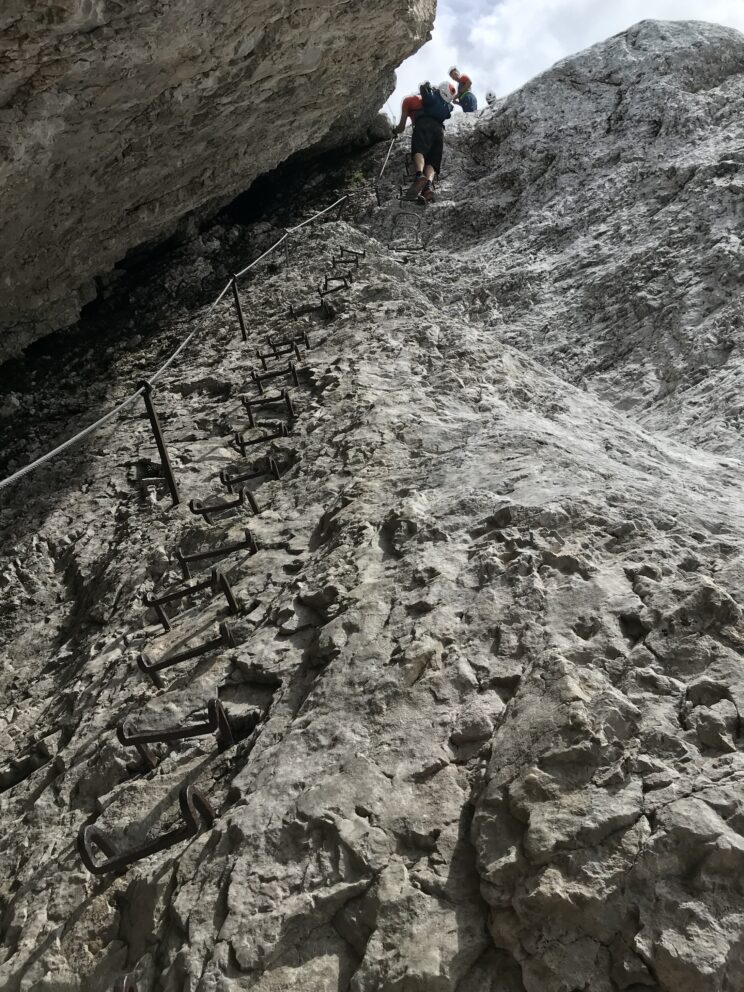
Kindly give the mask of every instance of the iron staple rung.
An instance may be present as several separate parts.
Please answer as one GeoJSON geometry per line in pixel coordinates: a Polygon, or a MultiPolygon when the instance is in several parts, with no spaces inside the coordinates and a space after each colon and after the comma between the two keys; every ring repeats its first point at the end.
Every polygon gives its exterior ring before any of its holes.
{"type": "Polygon", "coordinates": [[[152,596],[148,593],[143,594],[143,602],[146,607],[151,608],[173,602],[214,586],[215,580],[212,574],[209,579],[202,580],[191,585],[187,585],[157,597],[152,596]]]}
{"type": "Polygon", "coordinates": [[[318,292],[327,293],[333,290],[339,291],[350,288],[353,283],[353,273],[349,272],[344,272],[336,276],[330,276],[326,275],[323,287],[317,286],[318,292]],[[329,282],[336,282],[341,283],[341,285],[329,288],[329,282]]]}
{"type": "Polygon", "coordinates": [[[294,342],[280,350],[279,349],[263,355],[257,348],[257,356],[261,361],[263,370],[268,371],[267,360],[274,360],[289,354],[294,354],[298,361],[302,361],[302,355],[297,344],[294,342]]]}
{"type": "Polygon", "coordinates": [[[186,580],[191,580],[189,564],[222,555],[227,555],[240,550],[249,549],[252,554],[256,554],[258,550],[256,542],[251,530],[247,528],[244,530],[245,540],[228,545],[189,554],[184,554],[180,547],[176,553],[176,557],[180,564],[186,580]]]}
{"type": "Polygon", "coordinates": [[[146,650],[141,651],[137,660],[138,667],[144,674],[149,675],[156,686],[162,688],[162,681],[157,673],[165,669],[193,659],[218,648],[234,647],[235,643],[231,628],[227,623],[221,622],[218,629],[219,633],[217,637],[172,655],[167,655],[159,661],[153,663],[146,650]]]}
{"type": "MultiPolygon", "coordinates": [[[[128,733],[126,719],[120,723],[117,729],[118,740],[123,746],[136,748],[145,767],[154,770],[157,765],[157,758],[147,745],[151,743],[165,743],[215,733],[219,750],[223,751],[234,744],[234,737],[224,708],[218,698],[212,698],[207,705],[207,720],[189,725],[134,733],[128,733]]],[[[138,766],[134,766],[129,770],[137,770],[138,766]]]]}
{"type": "Polygon", "coordinates": [[[289,315],[289,319],[297,319],[301,316],[319,311],[323,312],[330,316],[330,312],[325,301],[321,300],[320,304],[310,304],[304,305],[297,309],[290,303],[289,315]]]}
{"type": "Polygon", "coordinates": [[[229,735],[229,744],[233,742],[227,718],[223,707],[218,698],[210,699],[207,705],[208,715],[207,720],[190,725],[170,728],[131,733],[127,731],[127,720],[122,720],[117,729],[117,736],[122,746],[135,746],[139,744],[156,743],[163,743],[181,739],[205,735],[226,728],[229,735]]]}
{"type": "Polygon", "coordinates": [[[255,479],[267,475],[272,475],[275,480],[280,480],[280,474],[278,466],[274,459],[269,456],[265,466],[258,470],[251,470],[250,472],[230,474],[224,469],[220,471],[220,481],[227,487],[229,492],[232,492],[232,486],[236,484],[255,479]]]}
{"type": "Polygon", "coordinates": [[[85,867],[94,875],[102,875],[109,872],[120,871],[135,862],[151,856],[169,848],[182,841],[195,837],[200,831],[202,819],[209,828],[213,825],[216,815],[207,798],[191,784],[181,787],[179,795],[179,804],[184,826],[170,831],[158,838],[130,851],[119,852],[111,840],[94,823],[81,826],[76,839],[76,846],[85,867]],[[94,858],[95,849],[104,854],[106,860],[97,864],[94,858]]]}
{"type": "Polygon", "coordinates": [[[241,395],[241,401],[247,413],[250,427],[255,429],[257,425],[253,413],[254,407],[255,409],[273,406],[281,404],[285,407],[287,415],[290,419],[295,419],[296,415],[289,390],[281,389],[278,396],[272,397],[249,398],[241,395]]]}
{"type": "Polygon", "coordinates": [[[271,353],[262,353],[259,347],[256,350],[256,357],[260,359],[266,358],[273,359],[280,357],[286,354],[290,354],[295,351],[297,343],[294,341],[288,341],[275,345],[271,353]]]}
{"type": "Polygon", "coordinates": [[[263,394],[263,383],[270,380],[284,376],[291,375],[294,385],[299,387],[299,381],[297,369],[294,363],[290,361],[285,368],[259,374],[255,370],[251,372],[251,376],[258,388],[260,393],[263,394]]]}
{"type": "Polygon", "coordinates": [[[227,602],[229,611],[234,614],[239,613],[239,607],[227,577],[218,568],[213,568],[210,573],[210,579],[195,583],[184,590],[169,594],[157,601],[149,600],[147,594],[143,597],[146,606],[154,608],[163,627],[166,632],[171,631],[171,624],[163,608],[164,603],[176,600],[205,589],[210,588],[213,595],[224,594],[227,602]]]}
{"type": "MultiPolygon", "coordinates": [[[[359,258],[355,256],[353,259],[346,259],[342,256],[338,258],[333,256],[330,263],[334,269],[338,265],[347,264],[345,265],[353,264],[357,270],[359,267],[359,258]]],[[[351,274],[347,272],[347,278],[351,278],[351,274]]]]}
{"type": "Polygon", "coordinates": [[[271,334],[267,335],[267,344],[273,349],[285,345],[294,344],[303,345],[308,351],[311,347],[307,331],[303,329],[289,338],[283,338],[275,341],[271,334]]]}
{"type": "Polygon", "coordinates": [[[246,457],[246,448],[252,446],[283,438],[288,436],[289,432],[286,424],[282,424],[280,429],[273,433],[259,436],[261,437],[246,440],[243,433],[236,432],[234,438],[236,446],[238,447],[242,456],[246,457]]]}
{"type": "Polygon", "coordinates": [[[349,288],[345,283],[344,285],[329,288],[324,290],[319,287],[318,286],[317,291],[321,298],[323,298],[331,294],[343,291],[349,288]]]}
{"type": "Polygon", "coordinates": [[[189,508],[192,513],[196,515],[202,515],[207,522],[211,524],[211,516],[215,514],[231,510],[243,505],[247,500],[254,514],[257,515],[259,512],[255,499],[251,493],[240,490],[233,501],[226,501],[221,503],[204,505],[199,501],[192,499],[189,503],[189,508]]]}

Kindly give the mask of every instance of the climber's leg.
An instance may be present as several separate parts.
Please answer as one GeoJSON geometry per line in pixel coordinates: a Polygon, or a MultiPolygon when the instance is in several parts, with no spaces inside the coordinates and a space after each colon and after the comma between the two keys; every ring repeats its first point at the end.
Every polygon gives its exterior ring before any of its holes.
{"type": "Polygon", "coordinates": [[[426,160],[430,139],[429,130],[423,121],[414,123],[411,148],[414,165],[416,172],[412,183],[405,195],[405,199],[415,200],[427,181],[425,174],[426,160]]]}

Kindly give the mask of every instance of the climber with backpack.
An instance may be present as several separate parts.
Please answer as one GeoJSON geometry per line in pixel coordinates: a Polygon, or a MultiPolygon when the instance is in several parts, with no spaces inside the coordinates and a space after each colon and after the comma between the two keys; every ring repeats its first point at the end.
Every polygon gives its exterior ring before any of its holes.
{"type": "Polygon", "coordinates": [[[472,81],[470,77],[465,74],[460,72],[456,66],[452,66],[449,71],[449,76],[457,83],[458,91],[454,102],[460,105],[464,113],[472,113],[477,111],[477,100],[472,90],[472,81]]]}
{"type": "Polygon", "coordinates": [[[403,99],[401,106],[401,114],[399,122],[397,126],[392,129],[395,134],[401,134],[405,129],[408,119],[414,124],[417,115],[423,108],[423,102],[420,94],[411,94],[403,99]]]}
{"type": "Polygon", "coordinates": [[[440,172],[443,152],[444,122],[450,118],[452,111],[452,104],[456,94],[456,88],[452,83],[445,81],[435,89],[427,81],[420,86],[421,109],[416,112],[414,122],[411,149],[416,173],[413,183],[405,195],[405,199],[412,200],[425,204],[433,201],[434,197],[433,179],[440,172]]]}

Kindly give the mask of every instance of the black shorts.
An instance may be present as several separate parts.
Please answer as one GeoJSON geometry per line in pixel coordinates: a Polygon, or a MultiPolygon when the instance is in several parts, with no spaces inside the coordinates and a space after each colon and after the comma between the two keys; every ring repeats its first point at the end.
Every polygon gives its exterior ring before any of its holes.
{"type": "Polygon", "coordinates": [[[433,118],[419,116],[414,123],[411,148],[411,153],[424,155],[425,163],[433,168],[436,173],[440,173],[443,153],[444,126],[433,118]]]}

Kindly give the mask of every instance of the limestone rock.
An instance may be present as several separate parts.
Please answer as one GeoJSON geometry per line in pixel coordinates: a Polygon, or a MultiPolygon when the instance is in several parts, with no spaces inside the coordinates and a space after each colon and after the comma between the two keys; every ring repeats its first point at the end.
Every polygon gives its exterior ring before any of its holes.
{"type": "MultiPolygon", "coordinates": [[[[0,987],[108,992],[117,973],[134,972],[142,990],[357,992],[739,992],[744,986],[744,760],[741,715],[744,710],[744,530],[737,404],[744,385],[733,180],[744,133],[744,37],[712,25],[641,25],[560,65],[482,115],[452,123],[437,201],[420,213],[424,250],[394,231],[405,146],[397,145],[379,208],[373,198],[294,236],[289,260],[274,259],[241,286],[252,341],[243,347],[229,299],[205,314],[187,281],[203,257],[224,274],[279,233],[268,221],[239,230],[215,224],[140,284],[130,312],[102,314],[112,354],[90,349],[90,325],[70,336],[63,364],[52,347],[12,379],[18,406],[3,422],[3,451],[21,463],[121,397],[187,333],[199,332],[156,389],[178,482],[189,499],[223,499],[218,473],[248,464],[230,438],[248,427],[240,393],[255,395],[253,346],[300,328],[309,336],[290,434],[264,443],[282,472],[253,484],[260,513],[232,510],[209,527],[166,497],[146,419],[137,407],[6,494],[2,507],[0,722],[0,832],[3,854],[0,987]],[[213,824],[119,873],[97,879],[85,871],[72,841],[89,822],[124,848],[179,826],[179,792],[187,782],[204,792],[217,813],[213,824]],[[224,598],[203,594],[172,610],[172,630],[165,634],[142,606],[142,593],[174,588],[182,578],[176,551],[224,547],[244,536],[250,526],[259,547],[218,557],[245,612],[231,616],[224,598]],[[155,770],[136,770],[116,730],[121,719],[137,730],[202,720],[218,697],[236,740],[221,751],[213,733],[158,744],[155,770]],[[287,319],[290,304],[307,304],[341,246],[366,252],[330,314],[287,319]],[[164,669],[162,690],[143,677],[137,658],[143,647],[159,659],[214,632],[219,621],[231,623],[234,644],[164,669]],[[711,352],[697,333],[718,321],[733,348],[711,352]]],[[[379,149],[366,156],[369,175],[380,169],[379,149]]],[[[258,432],[287,422],[268,414],[258,432]]]]}
{"type": "Polygon", "coordinates": [[[298,9],[289,4],[228,2],[217,7],[202,0],[120,3],[109,0],[65,0],[51,8],[10,0],[0,13],[0,312],[0,358],[16,353],[32,339],[76,321],[82,305],[95,297],[94,277],[105,274],[133,248],[172,236],[185,214],[203,218],[247,188],[255,178],[302,149],[339,146],[364,132],[394,85],[392,70],[427,39],[434,15],[434,0],[412,5],[377,0],[361,5],[315,3],[298,9]]]}

